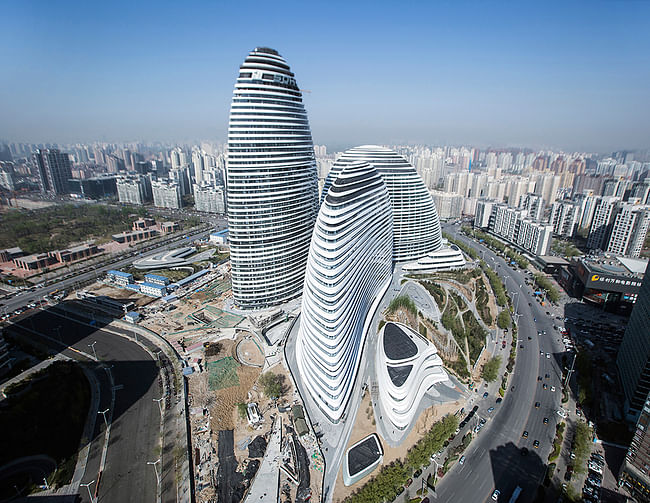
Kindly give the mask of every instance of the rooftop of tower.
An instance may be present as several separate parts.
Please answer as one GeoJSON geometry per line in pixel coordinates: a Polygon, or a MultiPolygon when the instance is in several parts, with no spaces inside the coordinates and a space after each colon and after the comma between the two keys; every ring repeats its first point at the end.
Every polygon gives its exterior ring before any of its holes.
{"type": "Polygon", "coordinates": [[[271,48],[265,47],[256,47],[254,52],[265,53],[273,55],[279,56],[279,53],[275,50],[271,48]]]}

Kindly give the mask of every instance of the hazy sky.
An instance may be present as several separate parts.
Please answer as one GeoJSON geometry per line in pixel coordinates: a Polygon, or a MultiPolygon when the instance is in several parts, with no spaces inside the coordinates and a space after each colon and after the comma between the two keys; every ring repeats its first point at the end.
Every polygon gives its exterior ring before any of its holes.
{"type": "Polygon", "coordinates": [[[479,1],[323,2],[299,1],[129,2],[4,0],[0,8],[0,137],[12,141],[88,141],[225,139],[232,88],[242,60],[258,44],[275,48],[287,59],[301,88],[311,90],[304,97],[315,143],[334,145],[403,142],[545,147],[598,151],[650,147],[650,1],[577,2],[479,1]]]}

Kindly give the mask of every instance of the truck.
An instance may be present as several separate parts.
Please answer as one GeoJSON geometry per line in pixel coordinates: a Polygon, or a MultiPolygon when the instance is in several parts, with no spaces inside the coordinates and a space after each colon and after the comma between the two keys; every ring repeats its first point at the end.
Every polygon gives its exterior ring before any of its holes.
{"type": "Polygon", "coordinates": [[[509,503],[516,503],[520,495],[522,490],[520,486],[517,486],[513,492],[512,496],[510,498],[509,503]]]}

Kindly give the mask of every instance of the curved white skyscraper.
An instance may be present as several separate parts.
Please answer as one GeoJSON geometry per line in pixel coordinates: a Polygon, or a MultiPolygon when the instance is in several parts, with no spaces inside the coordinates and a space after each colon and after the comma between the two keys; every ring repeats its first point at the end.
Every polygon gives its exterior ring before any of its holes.
{"type": "Polygon", "coordinates": [[[393,219],[388,191],[382,179],[375,169],[366,162],[349,163],[339,171],[338,176],[331,184],[321,206],[312,238],[306,272],[299,331],[296,344],[296,357],[301,378],[310,395],[324,413],[334,422],[339,421],[343,413],[358,371],[365,338],[374,310],[391,280],[392,268],[393,219]]]}
{"type": "Polygon", "coordinates": [[[311,236],[318,209],[317,175],[311,134],[301,92],[289,67],[281,56],[273,49],[259,47],[252,51],[241,66],[235,86],[229,119],[227,173],[227,206],[232,273],[232,286],[235,304],[242,308],[261,308],[287,301],[300,295],[303,286],[304,274],[311,236]]]}
{"type": "Polygon", "coordinates": [[[332,182],[346,165],[354,162],[363,161],[370,163],[382,177],[390,194],[394,221],[394,235],[393,258],[394,262],[404,262],[416,260],[433,251],[439,250],[442,246],[442,235],[438,215],[432,198],[414,167],[405,159],[391,149],[372,145],[367,145],[350,149],[343,153],[333,165],[325,181],[322,200],[332,182]]]}

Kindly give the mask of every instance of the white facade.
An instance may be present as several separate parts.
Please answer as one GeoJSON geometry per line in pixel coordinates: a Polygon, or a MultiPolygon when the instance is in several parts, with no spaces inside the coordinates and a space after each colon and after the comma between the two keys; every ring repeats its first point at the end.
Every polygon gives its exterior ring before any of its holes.
{"type": "Polygon", "coordinates": [[[142,178],[138,177],[118,177],[116,181],[118,197],[119,202],[121,203],[137,205],[141,205],[145,203],[147,199],[147,191],[142,178]]]}
{"type": "Polygon", "coordinates": [[[194,185],[194,194],[195,210],[201,212],[223,214],[225,213],[225,202],[223,189],[211,186],[200,186],[197,184],[194,185]]]}
{"type": "Polygon", "coordinates": [[[599,249],[604,250],[607,244],[606,240],[609,232],[612,221],[619,198],[613,196],[601,197],[595,207],[587,242],[587,249],[599,249]]]}
{"type": "Polygon", "coordinates": [[[431,192],[438,215],[441,220],[446,220],[458,218],[462,216],[465,198],[463,196],[456,194],[451,194],[439,191],[431,191],[431,192]]]}
{"type": "Polygon", "coordinates": [[[255,48],[241,66],[235,86],[229,119],[227,173],[227,208],[231,247],[232,285],[235,304],[240,307],[254,309],[282,303],[301,295],[310,240],[318,209],[318,188],[313,146],[307,115],[302,102],[302,94],[288,65],[274,49],[255,48]]]}
{"type": "Polygon", "coordinates": [[[312,237],[304,284],[300,325],[296,343],[296,360],[302,380],[311,397],[330,420],[336,423],[341,419],[354,384],[372,314],[390,282],[392,273],[393,220],[389,193],[380,175],[366,162],[345,165],[330,186],[321,206],[312,237]]]}
{"type": "Polygon", "coordinates": [[[518,235],[517,233],[515,244],[537,256],[544,255],[548,255],[550,248],[552,237],[552,226],[538,223],[527,219],[520,221],[518,235]]]}
{"type": "Polygon", "coordinates": [[[577,230],[580,221],[581,213],[581,207],[579,204],[572,201],[559,201],[552,204],[550,223],[553,227],[553,232],[557,235],[569,238],[573,237],[577,230]]]}
{"type": "Polygon", "coordinates": [[[325,182],[321,199],[323,200],[330,186],[344,167],[354,162],[363,161],[373,165],[383,179],[391,198],[394,226],[393,261],[400,262],[416,260],[430,252],[440,249],[442,245],[442,235],[437,212],[431,196],[413,166],[400,155],[387,148],[369,145],[357,147],[344,152],[335,162],[325,182]]]}
{"type": "Polygon", "coordinates": [[[466,264],[463,254],[459,248],[455,245],[446,246],[419,259],[415,262],[406,264],[402,267],[405,273],[417,274],[430,273],[440,271],[463,268],[466,264]]]}
{"type": "Polygon", "coordinates": [[[182,206],[180,186],[176,182],[159,181],[152,182],[152,189],[154,206],[163,208],[176,209],[180,209],[182,206]]]}
{"type": "Polygon", "coordinates": [[[650,221],[650,209],[646,206],[637,206],[629,204],[622,204],[617,210],[607,244],[607,252],[617,255],[633,257],[639,257],[647,234],[650,221]]]}
{"type": "Polygon", "coordinates": [[[389,322],[383,326],[378,336],[375,366],[377,375],[379,394],[379,401],[383,414],[396,429],[405,430],[417,419],[416,414],[419,410],[418,406],[425,394],[432,386],[442,383],[452,383],[443,367],[443,363],[434,345],[407,326],[399,323],[389,322]]]}

